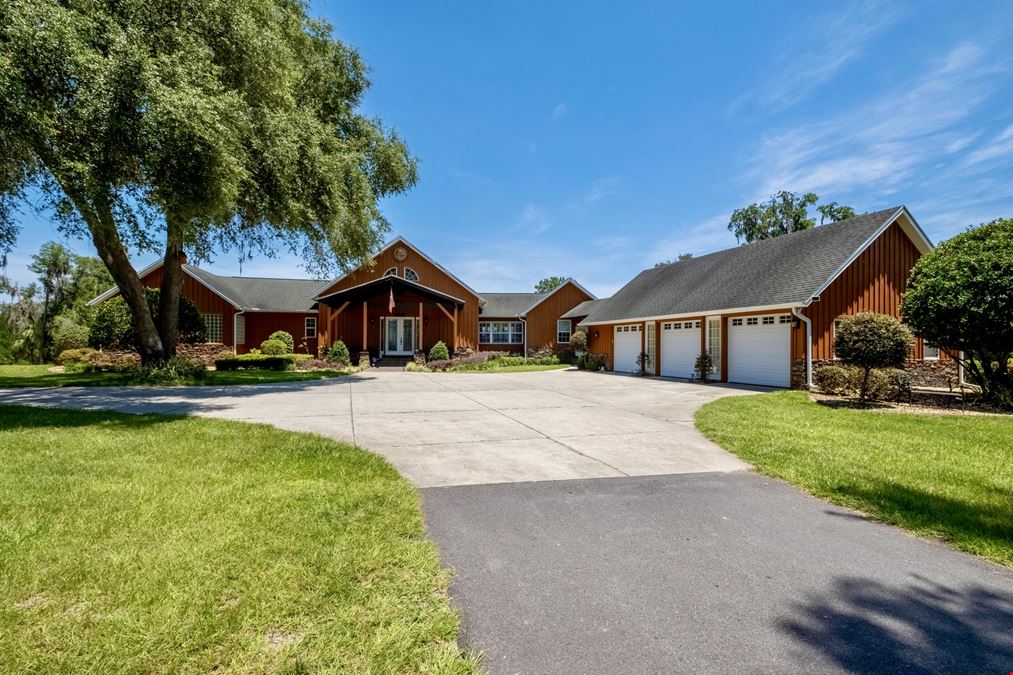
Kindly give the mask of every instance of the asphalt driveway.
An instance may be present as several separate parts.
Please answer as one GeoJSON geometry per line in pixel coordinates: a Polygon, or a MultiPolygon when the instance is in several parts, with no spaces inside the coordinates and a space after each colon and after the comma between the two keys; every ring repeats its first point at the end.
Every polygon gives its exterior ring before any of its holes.
{"type": "Polygon", "coordinates": [[[421,488],[428,529],[455,575],[450,593],[463,615],[463,643],[482,652],[492,673],[753,672],[1010,672],[1013,668],[1013,573],[809,497],[783,483],[759,476],[694,430],[691,415],[702,404],[717,397],[751,393],[748,389],[569,371],[505,374],[428,374],[372,371],[343,380],[242,387],[29,389],[0,391],[0,402],[202,415],[261,422],[354,442],[383,455],[421,488]]]}

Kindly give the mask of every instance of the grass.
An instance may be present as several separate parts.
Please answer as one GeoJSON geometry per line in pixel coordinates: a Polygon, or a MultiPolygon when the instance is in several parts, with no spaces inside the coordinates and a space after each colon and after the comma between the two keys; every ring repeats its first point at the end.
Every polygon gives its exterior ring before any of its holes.
{"type": "Polygon", "coordinates": [[[1005,417],[906,414],[830,408],[812,402],[804,392],[778,392],[761,395],[724,398],[705,405],[696,414],[696,425],[705,435],[768,475],[785,480],[812,494],[922,535],[947,541],[958,548],[1008,566],[1013,566],[1013,418],[1005,417]]]}
{"type": "Polygon", "coordinates": [[[458,622],[445,594],[449,574],[440,567],[436,547],[424,537],[419,493],[378,456],[321,437],[221,420],[0,406],[0,672],[473,672],[478,664],[456,646],[458,622]]]}
{"type": "MultiPolygon", "coordinates": [[[[51,373],[49,365],[0,365],[0,388],[47,387],[129,385],[138,384],[129,374],[119,373],[51,373]]],[[[282,371],[246,370],[221,372],[209,371],[204,382],[178,382],[182,385],[225,385],[273,383],[317,380],[347,375],[347,371],[282,371]]]]}

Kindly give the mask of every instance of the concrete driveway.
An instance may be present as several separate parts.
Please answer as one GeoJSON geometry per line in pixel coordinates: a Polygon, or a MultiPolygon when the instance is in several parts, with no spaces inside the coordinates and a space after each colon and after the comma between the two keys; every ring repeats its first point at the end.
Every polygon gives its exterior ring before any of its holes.
{"type": "Polygon", "coordinates": [[[700,435],[693,426],[692,415],[700,405],[723,396],[749,392],[744,388],[715,385],[706,386],[618,375],[603,375],[572,370],[506,374],[430,374],[374,370],[339,380],[242,387],[29,389],[0,391],[0,402],[199,415],[268,423],[291,430],[308,431],[354,443],[387,457],[402,474],[421,487],[741,470],[748,466],[700,435]]]}

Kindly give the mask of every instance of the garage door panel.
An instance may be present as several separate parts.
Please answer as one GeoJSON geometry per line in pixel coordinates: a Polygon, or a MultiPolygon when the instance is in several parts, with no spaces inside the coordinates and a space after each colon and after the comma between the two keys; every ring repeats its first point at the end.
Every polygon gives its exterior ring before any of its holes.
{"type": "Polygon", "coordinates": [[[786,315],[768,315],[764,316],[734,318],[729,321],[728,336],[728,378],[730,382],[782,387],[790,387],[790,318],[786,315]]]}
{"type": "Polygon", "coordinates": [[[630,373],[639,372],[637,360],[642,350],[642,334],[640,325],[626,325],[624,326],[616,326],[614,330],[614,358],[613,371],[618,372],[625,372],[630,373]]]}
{"type": "Polygon", "coordinates": [[[666,322],[662,324],[661,353],[661,372],[663,376],[689,379],[693,377],[695,368],[695,362],[701,348],[701,321],[687,321],[685,322],[666,322]]]}

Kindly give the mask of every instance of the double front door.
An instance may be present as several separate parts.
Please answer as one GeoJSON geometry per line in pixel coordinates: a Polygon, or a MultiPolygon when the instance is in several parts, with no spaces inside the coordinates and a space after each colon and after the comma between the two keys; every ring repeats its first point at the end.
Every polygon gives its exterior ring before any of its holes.
{"type": "Polygon", "coordinates": [[[417,319],[413,317],[385,317],[384,352],[388,355],[413,355],[416,350],[416,340],[417,332],[416,327],[417,319]]]}

